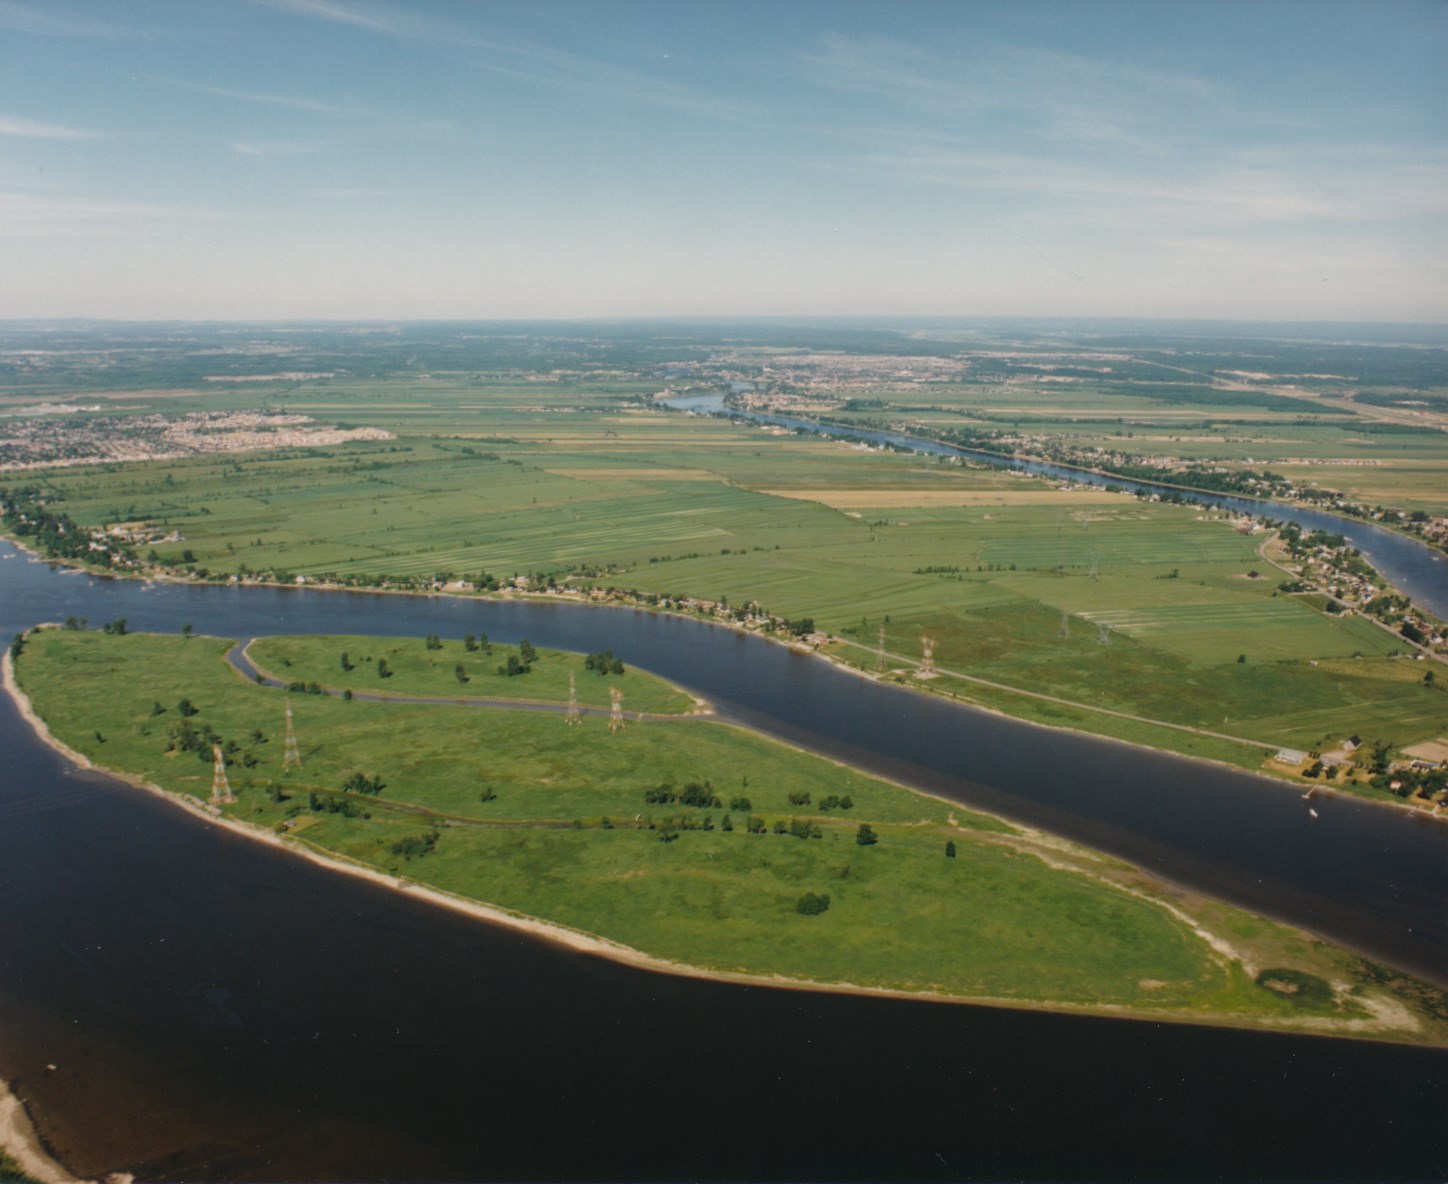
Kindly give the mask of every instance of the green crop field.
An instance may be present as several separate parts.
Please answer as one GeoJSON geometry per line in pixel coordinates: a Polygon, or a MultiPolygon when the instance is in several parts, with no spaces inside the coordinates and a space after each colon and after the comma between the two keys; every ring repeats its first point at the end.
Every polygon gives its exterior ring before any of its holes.
{"type": "MultiPolygon", "coordinates": [[[[222,660],[230,641],[47,629],[31,634],[16,662],[20,683],[56,736],[95,762],[205,800],[212,788],[211,736],[230,751],[228,817],[396,876],[619,942],[651,956],[711,970],[1055,1006],[1101,1008],[1246,1025],[1310,1023],[1346,1033],[1361,1024],[1392,1038],[1439,1041],[1444,1028],[1422,1010],[1436,1005],[1421,985],[1398,987],[1412,1020],[1373,1021],[1372,971],[1355,956],[1220,905],[1173,893],[1170,908],[1154,884],[1119,864],[706,719],[631,721],[616,734],[597,716],[570,727],[562,717],[478,706],[394,703],[290,694],[241,680],[222,660]],[[1325,984],[1321,996],[1294,1000],[1255,984],[1253,967],[1288,968],[1325,984]],[[282,724],[290,701],[303,767],[283,770],[282,724]],[[860,844],[862,823],[878,841],[860,844]],[[669,801],[684,790],[702,797],[669,801]]],[[[337,638],[272,640],[268,656],[307,665],[343,642],[409,655],[420,643],[337,638]]],[[[396,677],[427,690],[425,652],[396,677]]]]}

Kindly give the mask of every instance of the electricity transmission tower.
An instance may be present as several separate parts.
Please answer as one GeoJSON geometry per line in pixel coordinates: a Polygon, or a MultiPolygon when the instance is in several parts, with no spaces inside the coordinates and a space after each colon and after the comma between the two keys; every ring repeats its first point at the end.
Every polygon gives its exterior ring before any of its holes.
{"type": "Polygon", "coordinates": [[[577,701],[575,674],[570,670],[569,677],[569,693],[566,717],[566,723],[571,725],[580,722],[580,713],[577,701]]]}
{"type": "Polygon", "coordinates": [[[884,623],[882,622],[879,629],[879,637],[875,669],[876,673],[883,673],[886,668],[886,656],[885,652],[886,638],[886,632],[884,623]]]}
{"type": "Polygon", "coordinates": [[[611,706],[611,711],[609,729],[611,733],[616,733],[625,727],[622,709],[623,694],[615,687],[609,687],[611,706]]]}
{"type": "Polygon", "coordinates": [[[917,677],[930,677],[936,674],[933,658],[936,640],[926,635],[922,635],[921,640],[923,657],[917,673],[917,677]]]}
{"type": "Polygon", "coordinates": [[[1061,611],[1061,623],[1059,633],[1060,639],[1068,639],[1070,636],[1069,622],[1067,610],[1063,607],[1061,611]]]}
{"type": "Polygon", "coordinates": [[[218,805],[237,802],[236,798],[231,790],[225,769],[225,761],[220,744],[216,742],[213,746],[214,762],[214,773],[213,784],[210,801],[213,806],[218,805]]]}
{"type": "Polygon", "coordinates": [[[282,768],[284,773],[293,767],[300,769],[302,764],[295,732],[291,705],[288,703],[286,709],[286,726],[284,756],[282,768]]]}

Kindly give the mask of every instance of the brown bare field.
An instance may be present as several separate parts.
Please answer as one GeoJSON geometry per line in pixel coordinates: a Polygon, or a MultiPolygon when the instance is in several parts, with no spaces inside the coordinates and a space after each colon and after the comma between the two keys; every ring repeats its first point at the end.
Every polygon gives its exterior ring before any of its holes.
{"type": "Polygon", "coordinates": [[[1441,737],[1436,740],[1412,746],[1403,750],[1404,754],[1411,758],[1437,762],[1448,761],[1448,737],[1441,737]]]}

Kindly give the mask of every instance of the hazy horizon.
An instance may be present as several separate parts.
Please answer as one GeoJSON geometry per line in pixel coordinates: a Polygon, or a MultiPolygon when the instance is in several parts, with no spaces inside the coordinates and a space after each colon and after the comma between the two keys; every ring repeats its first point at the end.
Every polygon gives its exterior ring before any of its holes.
{"type": "Polygon", "coordinates": [[[637,0],[472,4],[313,0],[198,5],[174,0],[0,0],[0,319],[152,322],[745,320],[768,318],[1065,318],[1435,326],[1448,322],[1448,6],[1425,0],[935,3],[682,4],[637,0]]]}

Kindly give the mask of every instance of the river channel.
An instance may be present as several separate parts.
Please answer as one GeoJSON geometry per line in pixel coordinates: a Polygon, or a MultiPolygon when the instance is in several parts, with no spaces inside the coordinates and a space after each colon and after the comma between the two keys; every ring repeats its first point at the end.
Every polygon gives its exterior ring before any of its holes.
{"type": "MultiPolygon", "coordinates": [[[[84,1174],[127,1169],[144,1178],[288,1179],[1419,1179],[1448,1172],[1444,1053],[1363,1043],[712,984],[629,969],[466,919],[258,846],[99,775],[72,771],[32,738],[7,703],[0,710],[0,1065],[61,1160],[84,1174]]],[[[776,645],[690,620],[571,604],[361,595],[289,589],[147,585],[58,572],[0,543],[0,630],[5,635],[41,620],[127,617],[132,629],[194,629],[223,636],[324,632],[455,636],[481,628],[498,640],[618,653],[707,697],[724,715],[829,754],[1118,853],[1158,874],[1286,919],[1442,982],[1448,953],[1448,827],[1345,798],[1326,800],[1314,821],[1291,789],[1229,769],[1024,724],[868,681],[776,645]]]]}

